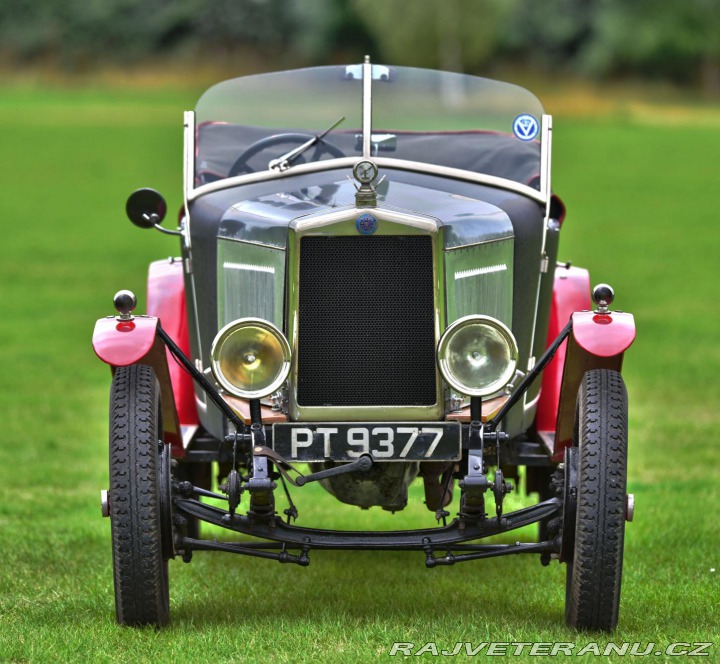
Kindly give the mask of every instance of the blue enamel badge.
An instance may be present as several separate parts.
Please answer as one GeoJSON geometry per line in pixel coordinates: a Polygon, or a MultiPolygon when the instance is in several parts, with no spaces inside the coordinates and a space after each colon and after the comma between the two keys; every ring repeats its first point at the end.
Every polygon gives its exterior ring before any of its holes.
{"type": "Polygon", "coordinates": [[[535,139],[539,132],[539,124],[537,120],[534,116],[527,114],[522,114],[515,119],[513,123],[513,132],[517,138],[523,141],[530,141],[535,139]]]}
{"type": "Polygon", "coordinates": [[[364,235],[370,235],[376,232],[378,225],[377,219],[372,215],[368,213],[363,213],[356,219],[356,227],[359,232],[364,235]]]}

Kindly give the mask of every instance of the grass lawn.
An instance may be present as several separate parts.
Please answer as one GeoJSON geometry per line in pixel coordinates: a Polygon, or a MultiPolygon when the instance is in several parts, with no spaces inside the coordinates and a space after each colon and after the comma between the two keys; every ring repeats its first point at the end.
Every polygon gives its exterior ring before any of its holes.
{"type": "MultiPolygon", "coordinates": [[[[179,253],[174,239],[135,229],[124,217],[124,197],[137,186],[153,186],[166,193],[171,211],[180,207],[182,111],[195,103],[192,92],[107,91],[11,88],[0,91],[0,120],[2,124],[0,280],[0,415],[4,435],[0,448],[0,661],[368,661],[385,658],[393,642],[437,643],[451,650],[455,642],[591,642],[599,637],[574,632],[563,625],[564,566],[541,567],[536,557],[501,558],[426,571],[423,553],[313,552],[309,569],[213,553],[197,553],[192,564],[170,563],[172,626],[164,631],[125,629],[114,623],[109,521],[100,518],[99,489],[107,487],[107,401],[110,372],[95,357],[89,344],[95,319],[112,312],[111,297],[121,287],[143,294],[148,261],[179,253]]],[[[629,489],[636,495],[636,521],[628,526],[620,627],[607,641],[668,643],[719,641],[720,551],[720,447],[713,437],[720,424],[720,400],[717,289],[720,242],[717,183],[720,142],[717,119],[696,123],[693,114],[613,114],[600,117],[566,117],[555,107],[554,185],[570,209],[561,240],[561,258],[590,268],[594,281],[609,281],[617,289],[616,307],[635,313],[639,338],[627,355],[625,373],[631,400],[629,489]]],[[[410,509],[395,516],[341,506],[315,486],[306,488],[299,499],[303,524],[324,521],[340,527],[432,525],[415,486],[410,509]]]]}

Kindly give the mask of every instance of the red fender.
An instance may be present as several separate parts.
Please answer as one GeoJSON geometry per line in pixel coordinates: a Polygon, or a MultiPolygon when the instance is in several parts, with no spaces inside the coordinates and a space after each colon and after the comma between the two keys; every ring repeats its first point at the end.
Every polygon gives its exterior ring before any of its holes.
{"type": "Polygon", "coordinates": [[[577,397],[582,378],[587,371],[597,369],[605,369],[621,371],[624,353],[634,341],[636,334],[633,314],[621,312],[613,312],[605,314],[583,311],[572,315],[573,329],[568,339],[557,418],[555,440],[553,450],[553,460],[562,461],[564,448],[572,445],[577,397]]]}
{"type": "Polygon", "coordinates": [[[573,336],[579,347],[589,354],[601,357],[612,357],[622,353],[633,343],[636,335],[634,320],[632,314],[621,312],[613,312],[606,314],[601,314],[585,311],[573,314],[573,336]]]}
{"type": "Polygon", "coordinates": [[[184,456],[182,434],[174,399],[172,383],[164,344],[156,335],[158,319],[154,317],[138,316],[129,321],[119,320],[115,317],[107,317],[97,321],[93,335],[92,344],[96,354],[104,362],[111,366],[113,372],[119,367],[138,363],[152,366],[159,383],[161,393],[164,440],[171,444],[173,457],[184,456]]]}
{"type": "MultiPolygon", "coordinates": [[[[148,276],[147,313],[160,319],[163,329],[189,358],[190,353],[182,261],[161,260],[151,263],[148,276]]],[[[167,359],[179,421],[184,426],[196,426],[199,422],[193,381],[190,376],[167,351],[167,359]]]]}
{"type": "Polygon", "coordinates": [[[98,357],[104,362],[114,367],[131,365],[137,363],[149,353],[155,342],[158,319],[147,317],[135,317],[127,322],[112,316],[97,321],[93,335],[92,342],[93,348],[98,357]]]}
{"type": "MultiPolygon", "coordinates": [[[[592,305],[589,273],[585,269],[574,267],[556,267],[547,342],[547,347],[552,344],[566,325],[574,312],[590,309],[592,305]]],[[[538,404],[536,426],[539,434],[549,434],[550,440],[555,431],[568,341],[564,341],[558,349],[554,357],[544,370],[540,398],[538,404]]]]}

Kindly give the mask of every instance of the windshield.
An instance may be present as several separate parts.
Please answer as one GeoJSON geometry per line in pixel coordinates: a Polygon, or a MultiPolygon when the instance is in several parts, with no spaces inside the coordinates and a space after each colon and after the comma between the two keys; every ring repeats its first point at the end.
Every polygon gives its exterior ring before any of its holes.
{"type": "MultiPolygon", "coordinates": [[[[372,127],[370,149],[372,157],[425,163],[494,176],[538,188],[540,167],[540,126],[543,108],[531,93],[515,85],[467,75],[412,68],[372,65],[372,127]]],[[[211,87],[200,99],[196,108],[196,140],[195,187],[224,178],[266,171],[283,171],[305,163],[345,157],[358,158],[363,155],[363,65],[312,68],[232,79],[211,87]]]]}

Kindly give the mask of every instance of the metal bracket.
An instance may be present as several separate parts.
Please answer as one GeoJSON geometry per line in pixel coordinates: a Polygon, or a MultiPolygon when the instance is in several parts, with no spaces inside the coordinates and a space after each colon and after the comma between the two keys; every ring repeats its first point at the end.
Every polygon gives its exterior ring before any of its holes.
{"type": "Polygon", "coordinates": [[[510,483],[505,481],[502,470],[498,468],[495,473],[494,481],[490,487],[494,495],[496,508],[496,515],[499,522],[501,520],[503,503],[505,496],[514,490],[514,486],[510,483]]]}
{"type": "Polygon", "coordinates": [[[557,337],[540,358],[532,367],[528,372],[503,406],[498,412],[487,424],[489,431],[491,432],[495,431],[503,419],[514,405],[522,398],[536,378],[540,375],[547,364],[551,361],[561,344],[568,336],[572,330],[572,316],[566,325],[557,337]]]}
{"type": "Polygon", "coordinates": [[[196,550],[215,551],[221,551],[274,560],[282,564],[292,563],[305,567],[310,564],[309,547],[302,547],[300,556],[289,554],[285,549],[284,545],[279,553],[262,550],[258,545],[264,548],[273,548],[276,543],[258,542],[247,542],[243,543],[231,542],[219,542],[215,540],[199,540],[187,537],[182,539],[180,543],[184,550],[191,553],[196,550]]]}
{"type": "Polygon", "coordinates": [[[481,545],[477,547],[477,551],[465,554],[453,554],[449,551],[444,557],[436,557],[433,549],[429,546],[425,547],[426,559],[425,564],[427,568],[432,568],[440,565],[445,566],[453,565],[457,563],[498,556],[529,553],[547,553],[554,552],[555,548],[553,542],[527,543],[516,542],[515,544],[481,545]]]}
{"type": "Polygon", "coordinates": [[[485,519],[484,494],[490,486],[484,472],[484,428],[482,422],[478,419],[474,419],[470,424],[469,436],[468,467],[467,475],[459,483],[462,493],[460,511],[461,515],[479,519],[485,519]]]}
{"type": "Polygon", "coordinates": [[[254,494],[261,492],[271,492],[276,488],[276,484],[270,479],[268,459],[264,456],[253,456],[252,463],[252,473],[246,485],[247,490],[254,494]]]}
{"type": "Polygon", "coordinates": [[[269,472],[269,465],[267,457],[253,455],[252,460],[252,473],[245,487],[250,494],[250,508],[248,514],[251,518],[256,517],[263,519],[273,518],[275,512],[273,492],[277,485],[271,480],[269,472]]]}
{"type": "Polygon", "coordinates": [[[459,484],[463,492],[460,511],[462,516],[483,519],[487,516],[484,510],[484,494],[490,489],[494,496],[498,523],[502,523],[502,508],[504,497],[514,489],[513,485],[505,481],[500,465],[500,445],[509,437],[502,432],[488,432],[487,437],[496,444],[496,461],[498,468],[495,472],[492,480],[485,475],[484,460],[484,447],[486,435],[482,422],[478,420],[470,422],[468,461],[468,473],[459,484]]]}
{"type": "MultiPolygon", "coordinates": [[[[381,65],[372,65],[371,74],[373,80],[386,81],[390,81],[393,77],[394,72],[389,67],[381,65]]],[[[361,80],[363,77],[363,67],[362,63],[357,65],[350,65],[345,67],[345,78],[348,80],[361,80]]]]}
{"type": "Polygon", "coordinates": [[[167,229],[163,227],[158,223],[154,224],[154,228],[164,234],[169,235],[184,237],[184,231],[180,230],[167,229]]]}
{"type": "MultiPolygon", "coordinates": [[[[445,550],[449,547],[505,532],[554,517],[562,513],[562,500],[556,498],[506,514],[500,524],[494,516],[481,522],[467,523],[463,529],[457,519],[447,526],[403,531],[337,531],[293,526],[278,520],[273,523],[253,521],[250,516],[236,515],[234,519],[227,519],[227,512],[215,506],[195,500],[178,498],[175,502],[175,509],[182,514],[196,517],[204,521],[236,532],[281,543],[288,548],[378,550],[423,550],[429,545],[434,549],[445,550]]],[[[259,542],[258,546],[266,546],[268,542],[259,542]]]]}
{"type": "Polygon", "coordinates": [[[307,475],[300,475],[295,479],[297,486],[302,486],[308,483],[334,476],[357,472],[366,472],[372,467],[374,462],[369,455],[363,455],[355,461],[307,475]]]}
{"type": "Polygon", "coordinates": [[[483,471],[483,454],[482,450],[471,450],[468,455],[468,473],[460,484],[461,488],[471,491],[478,490],[483,493],[489,488],[489,483],[483,471]]]}
{"type": "Polygon", "coordinates": [[[156,333],[176,360],[183,366],[203,391],[215,404],[218,407],[234,426],[237,432],[244,431],[245,426],[243,422],[224,400],[217,390],[197,368],[159,324],[158,323],[156,333]]]}
{"type": "Polygon", "coordinates": [[[227,483],[225,486],[229,508],[229,512],[231,516],[235,514],[236,509],[240,503],[241,495],[243,489],[240,476],[236,469],[232,469],[228,474],[227,483]]]}

